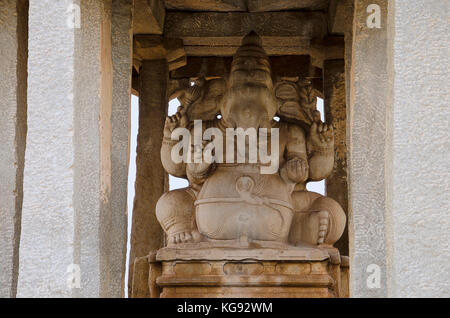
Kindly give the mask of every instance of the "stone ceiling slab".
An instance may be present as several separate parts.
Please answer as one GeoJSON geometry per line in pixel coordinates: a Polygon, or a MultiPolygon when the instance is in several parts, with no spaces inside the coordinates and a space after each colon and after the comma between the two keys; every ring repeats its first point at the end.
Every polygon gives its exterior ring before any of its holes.
{"type": "Polygon", "coordinates": [[[217,11],[221,12],[242,11],[246,11],[247,7],[245,1],[246,0],[166,0],[165,5],[168,10],[205,11],[217,11]]]}

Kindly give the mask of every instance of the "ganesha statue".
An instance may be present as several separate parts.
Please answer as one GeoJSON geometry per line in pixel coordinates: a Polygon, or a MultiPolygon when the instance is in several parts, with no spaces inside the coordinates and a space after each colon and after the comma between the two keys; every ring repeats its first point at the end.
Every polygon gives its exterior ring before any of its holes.
{"type": "Polygon", "coordinates": [[[167,236],[167,246],[181,246],[188,243],[209,242],[247,242],[284,244],[290,246],[308,245],[332,246],[342,235],[346,222],[346,216],[341,206],[333,199],[306,190],[307,182],[323,180],[332,172],[334,161],[334,147],[333,128],[320,120],[320,115],[315,108],[315,98],[311,97],[311,87],[305,79],[295,81],[272,78],[269,60],[262,46],[262,41],[256,33],[252,32],[242,39],[242,44],[234,56],[228,78],[208,80],[201,78],[183,91],[179,98],[181,104],[176,114],[166,119],[161,154],[161,160],[166,171],[171,175],[189,179],[189,187],[166,192],[159,200],[156,207],[156,216],[167,236]],[[173,133],[180,129],[190,132],[188,147],[181,148],[179,135],[173,133]],[[174,160],[174,154],[180,154],[180,150],[186,152],[182,160],[174,160]],[[195,134],[202,136],[200,143],[195,134]],[[256,132],[256,138],[249,132],[256,132]],[[209,152],[209,160],[204,159],[209,152]]]}

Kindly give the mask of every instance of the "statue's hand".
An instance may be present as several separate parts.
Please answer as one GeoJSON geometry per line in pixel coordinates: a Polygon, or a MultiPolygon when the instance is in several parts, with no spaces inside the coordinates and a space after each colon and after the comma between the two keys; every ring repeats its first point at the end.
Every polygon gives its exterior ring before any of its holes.
{"type": "Polygon", "coordinates": [[[203,143],[199,145],[193,146],[195,145],[191,145],[191,150],[193,154],[193,158],[192,162],[187,164],[187,168],[189,172],[192,176],[199,177],[205,176],[210,168],[212,164],[211,162],[208,162],[204,160],[203,155],[203,151],[207,146],[207,141],[203,141],[203,143]]]}
{"type": "Polygon", "coordinates": [[[296,183],[304,182],[306,181],[308,177],[308,173],[309,169],[308,164],[306,160],[301,158],[294,158],[287,161],[286,166],[287,175],[290,180],[296,183]]]}
{"type": "Polygon", "coordinates": [[[334,140],[333,127],[319,121],[318,122],[314,122],[311,126],[307,142],[308,146],[308,152],[311,153],[315,151],[319,151],[332,150],[334,146],[334,140]]]}
{"type": "Polygon", "coordinates": [[[176,114],[171,116],[167,116],[166,119],[163,134],[164,134],[164,138],[171,139],[171,135],[173,131],[177,128],[187,128],[189,121],[188,117],[186,113],[186,109],[182,106],[179,106],[176,114]]]}

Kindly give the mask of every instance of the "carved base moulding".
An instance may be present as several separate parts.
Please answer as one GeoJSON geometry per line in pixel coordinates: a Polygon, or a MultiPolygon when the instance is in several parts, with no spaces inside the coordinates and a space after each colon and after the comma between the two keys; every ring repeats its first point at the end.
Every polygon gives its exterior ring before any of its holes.
{"type": "Polygon", "coordinates": [[[183,244],[179,246],[163,248],[149,257],[149,285],[150,297],[172,298],[237,297],[275,297],[298,298],[314,297],[319,298],[348,297],[348,261],[345,257],[341,257],[335,247],[319,248],[306,246],[296,247],[280,244],[271,244],[265,248],[256,242],[243,247],[241,243],[220,246],[210,242],[205,242],[200,244],[183,244]]]}

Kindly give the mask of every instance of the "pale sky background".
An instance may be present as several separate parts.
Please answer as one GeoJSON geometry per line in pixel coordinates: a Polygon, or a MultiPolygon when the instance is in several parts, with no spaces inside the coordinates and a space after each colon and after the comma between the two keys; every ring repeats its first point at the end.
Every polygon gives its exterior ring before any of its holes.
{"type": "MultiPolygon", "coordinates": [[[[134,186],[136,175],[136,149],[138,126],[139,109],[138,104],[138,97],[131,95],[131,125],[130,148],[130,159],[128,177],[128,196],[127,200],[128,218],[128,231],[127,254],[127,258],[125,278],[125,297],[128,297],[128,274],[130,243],[130,239],[132,220],[133,200],[134,202],[135,190],[134,186]]],[[[169,174],[169,186],[170,190],[186,187],[189,183],[186,179],[174,177],[169,174]]],[[[320,194],[325,195],[325,181],[324,180],[317,182],[310,182],[306,185],[308,190],[320,193],[320,194]]],[[[176,113],[177,108],[180,104],[176,98],[169,103],[168,115],[172,115],[176,113]]],[[[322,121],[324,121],[324,108],[322,99],[318,98],[317,104],[317,108],[320,112],[322,121]]]]}

